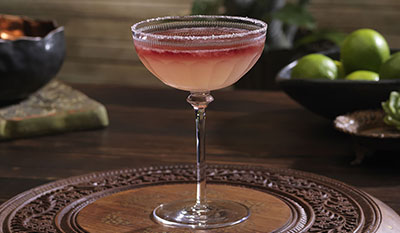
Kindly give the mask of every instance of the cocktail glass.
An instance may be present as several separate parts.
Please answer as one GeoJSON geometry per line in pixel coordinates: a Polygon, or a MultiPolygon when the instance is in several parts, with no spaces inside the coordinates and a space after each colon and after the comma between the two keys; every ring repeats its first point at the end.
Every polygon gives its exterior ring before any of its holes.
{"type": "Polygon", "coordinates": [[[206,193],[205,130],[206,106],[214,100],[209,91],[220,89],[231,85],[240,79],[256,62],[263,51],[267,27],[266,23],[250,18],[226,16],[203,16],[172,16],[149,19],[132,25],[132,30],[135,48],[140,59],[150,72],[167,85],[181,90],[190,91],[187,102],[191,104],[195,111],[196,133],[196,162],[197,190],[196,198],[192,200],[182,200],[160,205],[152,213],[154,219],[158,222],[167,226],[184,227],[199,229],[208,229],[233,225],[245,221],[250,215],[249,209],[244,205],[233,201],[223,200],[206,200],[206,193]]]}

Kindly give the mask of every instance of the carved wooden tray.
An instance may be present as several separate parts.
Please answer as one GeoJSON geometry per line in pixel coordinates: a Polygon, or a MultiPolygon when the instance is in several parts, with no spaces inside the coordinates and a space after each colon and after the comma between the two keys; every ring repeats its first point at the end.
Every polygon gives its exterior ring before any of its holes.
{"type": "MultiPolygon", "coordinates": [[[[5,233],[16,232],[151,232],[197,232],[189,229],[165,228],[150,219],[151,210],[161,202],[191,196],[194,192],[195,173],[192,165],[175,165],[173,166],[152,167],[101,172],[65,179],[34,188],[17,196],[0,206],[0,230],[5,233]]],[[[238,200],[250,207],[252,214],[248,221],[231,227],[199,232],[294,232],[399,232],[399,216],[384,204],[361,191],[343,183],[321,176],[293,170],[227,165],[208,165],[209,198],[223,196],[223,198],[238,200]]]]}

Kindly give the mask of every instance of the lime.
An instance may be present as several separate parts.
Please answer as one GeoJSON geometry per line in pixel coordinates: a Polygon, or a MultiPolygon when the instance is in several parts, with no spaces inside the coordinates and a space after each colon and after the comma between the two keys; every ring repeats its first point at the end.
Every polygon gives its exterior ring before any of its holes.
{"type": "Polygon", "coordinates": [[[341,54],[340,58],[343,64],[344,68],[347,73],[350,73],[356,70],[368,70],[376,72],[379,72],[380,67],[390,56],[390,50],[388,45],[386,41],[382,35],[376,31],[371,29],[360,29],[353,32],[345,38],[341,47],[341,54]]]}
{"type": "Polygon", "coordinates": [[[338,73],[337,74],[337,79],[344,79],[345,77],[345,72],[342,62],[335,60],[334,61],[334,62],[337,68],[338,73]]]}
{"type": "Polygon", "coordinates": [[[358,80],[375,81],[379,81],[379,74],[375,72],[364,70],[359,70],[351,73],[344,78],[347,80],[358,80]]]}
{"type": "Polygon", "coordinates": [[[400,79],[400,52],[398,52],[394,54],[383,64],[382,65],[380,71],[380,78],[383,79],[396,79],[396,78],[400,79]]]}
{"type": "Polygon", "coordinates": [[[325,55],[319,54],[309,54],[299,59],[297,65],[292,69],[291,78],[317,79],[321,78],[322,79],[328,79],[332,80],[337,78],[337,68],[333,60],[325,55]]]}

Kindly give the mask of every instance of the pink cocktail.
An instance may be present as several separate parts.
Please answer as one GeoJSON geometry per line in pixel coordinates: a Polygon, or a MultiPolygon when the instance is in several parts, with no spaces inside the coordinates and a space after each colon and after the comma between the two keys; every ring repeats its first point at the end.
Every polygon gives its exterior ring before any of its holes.
{"type": "Polygon", "coordinates": [[[147,68],[151,72],[164,83],[172,87],[183,90],[190,91],[187,101],[191,104],[195,111],[196,119],[196,167],[195,171],[196,179],[196,199],[182,200],[160,205],[152,213],[153,218],[158,222],[165,225],[177,227],[186,227],[200,229],[208,229],[233,225],[245,221],[250,215],[249,209],[243,204],[227,200],[207,200],[206,195],[205,131],[205,110],[208,104],[214,100],[209,91],[220,89],[231,85],[240,79],[256,62],[263,51],[267,26],[264,22],[248,18],[225,16],[179,16],[155,18],[140,22],[132,26],[133,37],[136,50],[140,59],[147,68]]]}
{"type": "MultiPolygon", "coordinates": [[[[194,92],[209,91],[223,88],[231,85],[240,79],[256,62],[259,58],[263,50],[265,37],[262,37],[255,40],[243,41],[239,43],[228,45],[208,45],[209,40],[200,41],[198,46],[190,47],[169,46],[161,45],[149,45],[135,40],[135,46],[140,59],[150,72],[166,84],[178,89],[194,92]]],[[[185,28],[170,30],[158,34],[162,35],[208,36],[228,35],[234,33],[245,33],[246,31],[242,29],[222,28],[215,27],[211,28],[197,28],[191,29],[185,28]]]]}

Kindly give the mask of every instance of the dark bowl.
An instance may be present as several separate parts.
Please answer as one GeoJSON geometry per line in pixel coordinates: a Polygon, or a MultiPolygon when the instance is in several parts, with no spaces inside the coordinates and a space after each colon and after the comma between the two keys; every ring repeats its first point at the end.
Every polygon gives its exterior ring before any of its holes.
{"type": "Polygon", "coordinates": [[[5,15],[0,15],[0,33],[14,31],[23,32],[24,36],[11,40],[0,38],[0,105],[18,101],[27,97],[50,81],[57,73],[61,67],[65,56],[64,27],[57,27],[55,21],[47,21],[35,20],[24,17],[5,15]]]}
{"type": "MultiPolygon", "coordinates": [[[[340,80],[305,79],[291,79],[291,69],[297,64],[296,60],[283,68],[277,75],[276,80],[279,87],[294,100],[310,111],[327,118],[333,119],[337,116],[358,110],[373,109],[381,108],[381,102],[387,100],[391,91],[396,90],[400,90],[400,77],[396,80],[364,81],[340,80]]],[[[326,55],[335,59],[339,59],[339,53],[327,53],[326,55]]],[[[392,53],[398,51],[393,49],[392,53]]]]}

